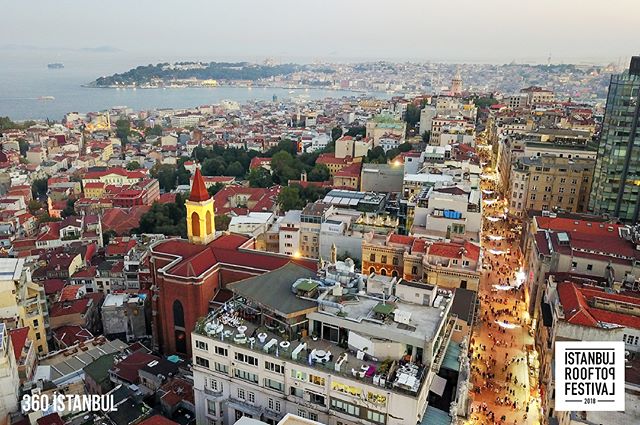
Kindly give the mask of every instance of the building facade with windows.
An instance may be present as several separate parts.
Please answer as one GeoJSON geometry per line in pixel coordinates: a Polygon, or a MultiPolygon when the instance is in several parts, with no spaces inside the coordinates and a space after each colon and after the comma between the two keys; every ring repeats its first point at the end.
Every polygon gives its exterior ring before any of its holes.
{"type": "Polygon", "coordinates": [[[606,213],[628,222],[637,222],[640,217],[640,56],[634,56],[631,60],[629,70],[621,74],[611,76],[603,124],[598,151],[598,158],[595,169],[593,187],[589,209],[598,214],[606,213]]]}

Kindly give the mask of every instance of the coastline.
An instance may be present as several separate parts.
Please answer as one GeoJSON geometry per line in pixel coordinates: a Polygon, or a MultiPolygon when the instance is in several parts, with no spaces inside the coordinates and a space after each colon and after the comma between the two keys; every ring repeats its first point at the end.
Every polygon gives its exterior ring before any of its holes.
{"type": "Polygon", "coordinates": [[[334,87],[314,86],[297,86],[275,85],[248,85],[226,84],[219,84],[214,86],[199,84],[201,85],[169,85],[165,86],[157,85],[153,86],[135,85],[119,86],[121,85],[111,85],[101,86],[93,83],[79,85],[84,88],[109,89],[122,89],[126,90],[130,89],[151,90],[182,89],[187,89],[192,88],[197,89],[210,88],[208,89],[225,88],[268,89],[281,89],[298,91],[315,90],[340,91],[359,93],[390,93],[363,89],[347,88],[334,87]]]}

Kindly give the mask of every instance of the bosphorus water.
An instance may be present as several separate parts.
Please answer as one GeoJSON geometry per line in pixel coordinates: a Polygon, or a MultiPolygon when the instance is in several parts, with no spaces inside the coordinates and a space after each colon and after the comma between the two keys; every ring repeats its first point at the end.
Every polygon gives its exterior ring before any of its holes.
{"type": "MultiPolygon", "coordinates": [[[[27,60],[19,58],[6,61],[0,65],[0,116],[8,116],[14,120],[41,119],[61,120],[67,112],[87,112],[104,110],[116,106],[126,106],[138,111],[157,108],[183,108],[216,103],[226,99],[242,103],[252,100],[270,100],[275,96],[282,100],[303,95],[311,99],[320,99],[328,97],[354,96],[360,94],[349,91],[339,91],[319,89],[293,90],[282,88],[256,88],[250,89],[242,87],[190,88],[158,89],[126,89],[88,88],[83,86],[98,77],[116,72],[124,72],[130,68],[148,62],[132,62],[136,59],[106,61],[104,55],[65,55],[64,60],[58,56],[41,56],[36,53],[27,60]],[[65,69],[47,69],[47,62],[64,62],[65,69]],[[52,96],[55,100],[40,100],[44,96],[52,96]]],[[[387,97],[386,93],[376,95],[387,97]]]]}

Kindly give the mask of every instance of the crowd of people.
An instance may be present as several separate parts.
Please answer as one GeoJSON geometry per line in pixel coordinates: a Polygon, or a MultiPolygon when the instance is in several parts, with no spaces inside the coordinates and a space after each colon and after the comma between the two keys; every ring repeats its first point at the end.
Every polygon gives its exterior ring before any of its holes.
{"type": "Polygon", "coordinates": [[[534,414],[536,398],[532,396],[535,392],[530,383],[530,370],[527,358],[527,346],[531,341],[530,324],[522,279],[518,274],[523,260],[518,246],[521,229],[517,221],[507,216],[505,201],[500,198],[494,182],[490,179],[483,179],[482,188],[485,196],[483,232],[484,270],[479,293],[480,310],[469,349],[472,375],[472,392],[471,423],[480,424],[522,425],[540,423],[534,414]]]}

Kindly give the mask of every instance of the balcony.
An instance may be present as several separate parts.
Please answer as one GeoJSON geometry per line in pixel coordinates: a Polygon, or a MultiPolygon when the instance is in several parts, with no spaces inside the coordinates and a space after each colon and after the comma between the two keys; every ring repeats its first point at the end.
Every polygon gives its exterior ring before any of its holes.
{"type": "Polygon", "coordinates": [[[219,397],[223,395],[223,391],[220,389],[221,390],[216,390],[206,387],[204,389],[204,393],[207,395],[215,397],[219,397]]]}
{"type": "Polygon", "coordinates": [[[441,366],[447,350],[455,324],[456,320],[456,316],[451,316],[448,320],[443,329],[443,332],[436,342],[439,343],[437,351],[434,356],[434,358],[431,366],[431,370],[436,373],[438,372],[441,366]]]}

